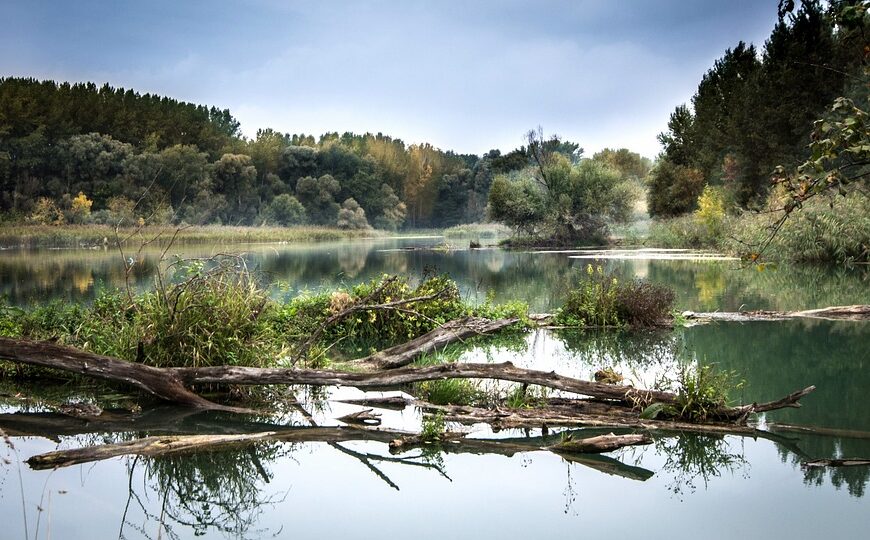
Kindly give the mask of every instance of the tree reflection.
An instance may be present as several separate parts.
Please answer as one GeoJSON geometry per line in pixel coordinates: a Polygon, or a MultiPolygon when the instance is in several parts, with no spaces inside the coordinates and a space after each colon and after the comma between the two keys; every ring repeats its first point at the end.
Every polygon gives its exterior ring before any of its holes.
{"type": "Polygon", "coordinates": [[[144,522],[138,525],[124,513],[119,538],[125,538],[124,529],[129,527],[147,536],[145,524],[158,522],[161,533],[171,538],[182,537],[174,529],[175,524],[192,530],[197,537],[216,531],[237,538],[260,537],[268,531],[256,528],[264,511],[285,499],[286,492],[275,495],[266,495],[263,488],[274,477],[267,467],[270,462],[292,452],[292,446],[278,443],[269,443],[238,449],[132,459],[128,466],[129,488],[128,510],[132,500],[142,511],[144,522]],[[140,463],[144,466],[144,492],[140,494],[133,481],[135,470],[140,463]],[[156,494],[160,509],[149,508],[149,503],[156,494]]]}
{"type": "Polygon", "coordinates": [[[738,452],[732,449],[732,439],[721,436],[683,434],[679,436],[656,439],[655,444],[655,452],[665,458],[662,470],[671,474],[673,478],[668,487],[677,497],[689,493],[694,493],[700,484],[706,489],[710,481],[726,473],[733,474],[738,470],[743,469],[744,478],[748,478],[748,462],[744,456],[742,444],[738,452]]]}

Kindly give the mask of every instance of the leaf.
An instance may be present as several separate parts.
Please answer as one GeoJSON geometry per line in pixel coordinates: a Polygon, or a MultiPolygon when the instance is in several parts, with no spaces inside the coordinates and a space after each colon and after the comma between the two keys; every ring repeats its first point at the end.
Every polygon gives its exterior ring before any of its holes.
{"type": "Polygon", "coordinates": [[[643,410],[639,416],[641,419],[645,419],[649,420],[654,419],[663,411],[666,410],[667,406],[666,404],[657,402],[648,406],[643,410]]]}

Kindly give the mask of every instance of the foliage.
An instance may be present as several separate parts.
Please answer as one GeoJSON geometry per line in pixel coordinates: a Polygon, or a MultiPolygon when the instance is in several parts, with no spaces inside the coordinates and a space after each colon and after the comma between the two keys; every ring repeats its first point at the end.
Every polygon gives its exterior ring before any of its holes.
{"type": "Polygon", "coordinates": [[[428,402],[438,405],[453,405],[468,406],[477,404],[480,400],[482,396],[482,392],[475,383],[467,379],[446,379],[421,382],[417,385],[415,395],[428,402]]]}
{"type": "Polygon", "coordinates": [[[620,173],[601,161],[580,158],[580,153],[573,144],[562,150],[557,138],[545,142],[540,133],[531,132],[529,136],[529,151],[536,165],[510,176],[495,177],[489,196],[490,218],[514,228],[520,235],[543,235],[550,243],[569,244],[583,241],[599,242],[603,240],[609,223],[627,221],[632,203],[633,191],[620,173]]]}
{"type": "Polygon", "coordinates": [[[742,381],[734,383],[736,376],[733,372],[719,371],[712,365],[697,365],[691,364],[682,366],[676,382],[677,403],[676,407],[678,416],[691,421],[702,422],[715,415],[716,410],[727,405],[729,400],[729,392],[737,390],[743,385],[742,381]]]}
{"type": "Polygon", "coordinates": [[[42,197],[37,200],[33,210],[27,219],[28,223],[44,225],[63,225],[65,221],[64,215],[57,206],[50,198],[42,197]]]}
{"type": "Polygon", "coordinates": [[[601,266],[594,267],[589,263],[577,287],[570,290],[563,305],[556,311],[555,320],[558,325],[589,327],[625,326],[648,327],[656,326],[669,322],[675,296],[674,292],[666,287],[639,280],[621,282],[612,274],[606,274],[601,266]]]}
{"type": "Polygon", "coordinates": [[[695,218],[699,222],[706,228],[707,234],[710,238],[720,238],[723,233],[725,210],[724,196],[721,190],[708,185],[704,189],[698,199],[698,208],[695,213],[695,218]]]}
{"type": "Polygon", "coordinates": [[[619,318],[617,307],[618,281],[616,277],[609,274],[605,274],[601,266],[594,267],[590,264],[586,268],[586,275],[580,281],[577,287],[569,291],[565,301],[556,313],[555,322],[560,325],[573,326],[597,326],[601,327],[610,326],[620,326],[621,322],[619,318]]]}
{"type": "Polygon", "coordinates": [[[489,196],[489,218],[514,229],[520,234],[530,235],[535,233],[545,219],[545,198],[531,178],[514,174],[510,177],[502,175],[496,177],[493,181],[489,196]]]}
{"type": "Polygon", "coordinates": [[[72,199],[70,209],[66,214],[66,218],[69,223],[85,223],[90,216],[93,203],[83,192],[79,192],[77,196],[72,199]]]}
{"type": "Polygon", "coordinates": [[[700,171],[671,161],[666,158],[658,161],[649,176],[648,193],[648,207],[650,215],[656,217],[671,217],[686,213],[695,209],[697,200],[703,189],[703,178],[700,171]]]}
{"type": "Polygon", "coordinates": [[[671,318],[675,297],[674,291],[666,286],[641,280],[634,280],[621,283],[618,288],[616,301],[617,305],[617,313],[619,320],[633,327],[654,327],[668,322],[671,318]]]}
{"type": "Polygon", "coordinates": [[[427,442],[436,442],[441,440],[446,430],[446,425],[443,413],[439,411],[435,414],[424,416],[421,430],[420,439],[427,442]]]}
{"type": "Polygon", "coordinates": [[[275,197],[267,208],[264,216],[262,216],[262,222],[282,226],[290,226],[304,223],[305,219],[305,209],[299,201],[294,196],[285,193],[275,197]]]}
{"type": "Polygon", "coordinates": [[[350,198],[343,202],[341,208],[338,213],[336,224],[339,229],[366,229],[370,228],[365,212],[354,199],[350,198]]]}
{"type": "MultiPolygon", "coordinates": [[[[760,59],[754,47],[740,42],[724,54],[703,77],[692,100],[692,107],[678,106],[670,118],[667,131],[659,136],[664,150],[661,161],[699,171],[701,182],[723,188],[742,208],[751,208],[763,201],[770,187],[770,177],[776,167],[781,166],[777,174],[781,179],[807,159],[807,143],[813,140],[810,159],[787,182],[793,189],[793,204],[799,205],[805,196],[828,186],[836,190],[842,180],[829,174],[846,163],[842,159],[849,147],[860,152],[861,111],[866,110],[867,78],[862,76],[866,58],[868,16],[866,2],[834,2],[804,1],[796,11],[794,2],[783,4],[778,21],[764,45],[760,59]]],[[[672,216],[692,210],[691,205],[681,204],[667,209],[667,202],[683,190],[674,187],[680,178],[664,175],[651,185],[650,208],[655,215],[672,216]]],[[[696,192],[680,203],[692,203],[697,196],[696,192]]],[[[852,177],[858,168],[842,172],[845,177],[852,177]]]]}
{"type": "Polygon", "coordinates": [[[850,192],[844,198],[832,193],[819,195],[803,203],[801,211],[791,214],[785,219],[782,203],[775,200],[780,190],[775,190],[770,205],[778,209],[767,213],[746,213],[729,225],[733,232],[733,238],[727,239],[726,248],[732,253],[745,255],[748,247],[752,253],[750,259],[758,256],[760,246],[765,246],[765,257],[777,261],[853,263],[870,262],[870,197],[859,191],[850,192]],[[771,227],[776,227],[776,234],[771,236],[771,227]],[[840,199],[835,205],[834,197],[840,199]]]}

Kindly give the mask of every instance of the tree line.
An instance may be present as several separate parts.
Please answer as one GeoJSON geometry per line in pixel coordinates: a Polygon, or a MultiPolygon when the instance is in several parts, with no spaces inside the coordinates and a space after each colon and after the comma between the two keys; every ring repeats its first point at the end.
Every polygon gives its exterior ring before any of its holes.
{"type": "MultiPolygon", "coordinates": [[[[410,144],[383,134],[327,133],[319,137],[261,129],[252,140],[241,136],[238,121],[227,111],[106,85],[57,83],[26,78],[0,78],[0,207],[7,221],[54,223],[287,225],[306,224],[359,228],[443,227],[486,220],[495,178],[528,175],[536,166],[534,153],[524,146],[503,155],[494,149],[480,156],[443,151],[428,144],[410,144]]],[[[555,138],[547,141],[546,153],[565,154],[571,161],[581,155],[579,145],[555,138]]],[[[624,149],[605,151],[616,168],[627,155],[636,166],[641,157],[624,149]]],[[[494,217],[515,225],[503,212],[494,217]]]]}
{"type": "Polygon", "coordinates": [[[771,178],[777,170],[794,170],[811,156],[808,146],[821,136],[818,121],[831,115],[831,105],[837,97],[844,96],[857,103],[867,104],[868,87],[865,69],[867,50],[867,19],[866,2],[848,0],[823,3],[817,0],[805,0],[797,10],[793,1],[781,1],[778,21],[760,52],[753,45],[740,42],[724,54],[703,77],[689,105],[679,105],[671,115],[665,132],[658,137],[664,149],[650,176],[648,190],[649,211],[653,216],[670,217],[694,211],[705,187],[715,188],[727,207],[749,209],[763,206],[772,185],[771,178]]]}

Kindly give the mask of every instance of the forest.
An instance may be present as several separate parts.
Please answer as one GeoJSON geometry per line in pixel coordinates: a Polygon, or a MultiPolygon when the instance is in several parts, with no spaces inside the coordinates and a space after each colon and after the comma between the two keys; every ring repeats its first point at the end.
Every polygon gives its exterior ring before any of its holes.
{"type": "MultiPolygon", "coordinates": [[[[654,162],[626,149],[605,149],[587,158],[580,144],[534,129],[528,132],[525,145],[506,153],[494,149],[480,156],[445,151],[428,144],[410,144],[383,134],[326,133],[318,137],[260,129],[254,138],[245,138],[230,111],[109,86],[18,78],[0,79],[0,208],[7,223],[146,225],[211,224],[258,226],[318,225],[350,229],[421,229],[487,221],[502,222],[531,242],[562,245],[608,241],[614,224],[629,222],[645,207],[654,220],[650,241],[663,247],[706,247],[737,251],[723,231],[740,229],[755,243],[762,243],[767,224],[752,218],[752,211],[802,208],[812,194],[837,192],[848,200],[829,219],[860,217],[867,210],[866,183],[868,152],[865,105],[868,97],[865,5],[845,2],[825,3],[811,1],[795,6],[782,2],[778,22],[761,48],[741,42],[726,51],[702,78],[690,103],[677,106],[659,137],[663,150],[654,162]],[[825,173],[846,166],[848,175],[835,182],[824,180],[825,173]],[[799,191],[809,183],[812,193],[799,191]]],[[[826,247],[809,258],[866,258],[867,227],[861,225],[857,240],[848,245],[826,247]]],[[[794,238],[807,238],[806,227],[795,226],[794,238]]],[[[804,213],[824,212],[827,200],[804,213]]],[[[842,239],[837,228],[826,233],[842,239]]]]}

